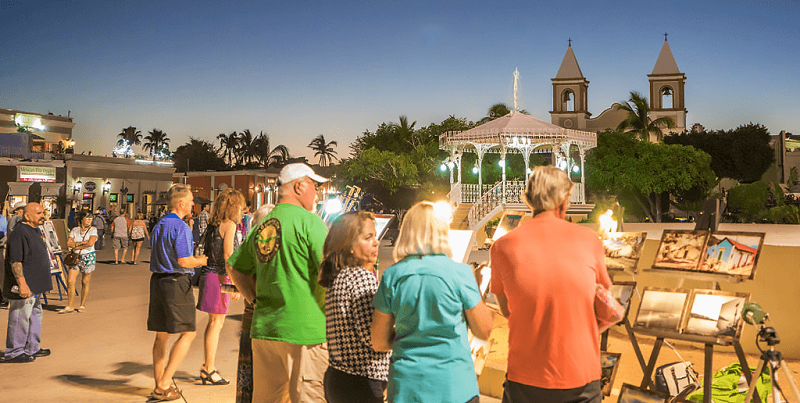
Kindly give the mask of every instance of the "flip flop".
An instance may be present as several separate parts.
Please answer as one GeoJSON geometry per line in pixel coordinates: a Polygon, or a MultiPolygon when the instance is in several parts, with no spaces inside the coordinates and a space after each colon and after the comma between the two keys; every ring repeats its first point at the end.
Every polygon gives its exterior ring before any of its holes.
{"type": "Polygon", "coordinates": [[[68,307],[67,307],[57,311],[58,314],[66,314],[76,312],[76,310],[72,308],[68,307]]]}
{"type": "Polygon", "coordinates": [[[75,310],[78,312],[82,312],[86,310],[86,307],[85,306],[81,306],[75,310]]]}

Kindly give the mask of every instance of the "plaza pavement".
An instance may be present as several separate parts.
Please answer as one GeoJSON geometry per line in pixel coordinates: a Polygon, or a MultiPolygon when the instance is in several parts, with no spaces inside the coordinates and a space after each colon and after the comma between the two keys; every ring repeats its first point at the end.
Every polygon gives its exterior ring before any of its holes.
{"type": "MultiPolygon", "coordinates": [[[[52,355],[26,364],[0,364],[0,402],[144,402],[153,388],[151,352],[154,334],[145,330],[149,291],[149,248],[145,245],[138,265],[113,265],[113,251],[108,247],[98,253],[98,266],[93,276],[86,312],[59,315],[56,311],[66,305],[66,294],[61,301],[56,290],[49,293],[43,320],[42,347],[52,349],[52,355]]],[[[221,403],[234,402],[238,345],[243,303],[238,301],[231,303],[228,317],[221,333],[217,356],[217,369],[232,383],[224,386],[202,386],[197,377],[203,360],[202,334],[207,322],[207,314],[197,312],[197,335],[188,354],[176,374],[177,383],[189,403],[221,403]]],[[[609,351],[622,353],[620,368],[615,380],[612,395],[607,401],[616,402],[622,382],[638,385],[641,381],[642,373],[627,337],[621,327],[612,329],[609,340],[609,351]]],[[[493,394],[501,393],[502,371],[507,355],[503,318],[496,318],[492,337],[498,340],[487,362],[487,375],[494,368],[501,369],[491,388],[493,394]]],[[[702,374],[704,361],[702,346],[673,341],[681,359],[666,346],[658,358],[658,365],[683,359],[694,363],[696,369],[702,374]]],[[[715,350],[713,366],[715,371],[737,360],[731,348],[719,348],[715,350]]],[[[383,241],[379,256],[382,268],[388,267],[393,261],[388,243],[383,241]]],[[[653,345],[653,338],[639,338],[643,353],[648,357],[653,345]]],[[[470,258],[475,261],[488,260],[488,251],[474,251],[470,258]]],[[[788,365],[795,379],[800,369],[800,363],[791,359],[788,365]]],[[[5,307],[0,312],[0,326],[6,327],[8,311],[5,307]]],[[[481,395],[481,403],[500,403],[498,399],[481,395]]],[[[759,357],[748,355],[749,365],[755,365],[759,357]]]]}
{"type": "MultiPolygon", "coordinates": [[[[154,387],[152,376],[152,349],[154,334],[145,330],[149,293],[149,247],[143,246],[139,265],[120,264],[115,266],[110,242],[106,242],[107,248],[98,252],[98,264],[92,278],[86,312],[59,314],[55,311],[66,305],[66,292],[62,301],[55,289],[47,295],[48,301],[44,313],[41,347],[52,349],[52,355],[24,364],[0,364],[0,402],[79,402],[83,403],[144,402],[154,387]]],[[[224,386],[203,386],[198,378],[203,359],[203,334],[207,321],[207,314],[197,311],[197,335],[188,354],[177,371],[175,380],[189,403],[221,403],[234,402],[239,335],[241,326],[242,301],[232,302],[220,337],[216,365],[220,373],[232,383],[224,386]]],[[[380,254],[381,262],[391,262],[391,250],[384,241],[380,254]]],[[[4,336],[9,311],[5,308],[0,311],[0,325],[4,336]]],[[[483,403],[500,402],[491,398],[482,398],[483,403]]],[[[169,345],[178,337],[173,335],[169,345]]]]}

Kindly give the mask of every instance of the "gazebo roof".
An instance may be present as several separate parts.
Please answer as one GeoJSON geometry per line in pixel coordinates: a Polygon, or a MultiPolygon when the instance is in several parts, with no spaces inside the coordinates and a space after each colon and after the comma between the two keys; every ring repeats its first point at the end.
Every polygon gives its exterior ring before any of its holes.
{"type": "Polygon", "coordinates": [[[454,132],[446,132],[440,136],[440,148],[444,149],[467,144],[479,144],[496,145],[523,142],[531,144],[551,144],[556,145],[564,143],[571,143],[576,144],[586,149],[596,147],[597,142],[595,133],[563,128],[540,120],[519,112],[513,112],[466,131],[454,132]]]}

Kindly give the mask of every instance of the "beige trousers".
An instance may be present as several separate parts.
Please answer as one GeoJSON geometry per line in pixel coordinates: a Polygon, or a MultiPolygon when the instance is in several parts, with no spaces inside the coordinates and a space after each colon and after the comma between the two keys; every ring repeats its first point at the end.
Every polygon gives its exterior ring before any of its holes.
{"type": "Polygon", "coordinates": [[[324,374],[328,366],[328,353],[326,343],[314,345],[299,345],[281,341],[252,339],[253,367],[253,403],[309,403],[314,402],[325,403],[323,383],[324,374]]]}

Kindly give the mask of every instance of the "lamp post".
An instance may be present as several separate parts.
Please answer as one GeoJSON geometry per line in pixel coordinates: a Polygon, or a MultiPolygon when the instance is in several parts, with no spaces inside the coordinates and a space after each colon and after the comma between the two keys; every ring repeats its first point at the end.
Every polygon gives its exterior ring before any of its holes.
{"type": "Polygon", "coordinates": [[[82,182],[79,180],[74,184],[73,189],[73,196],[82,190],[82,182]]]}
{"type": "Polygon", "coordinates": [[[103,186],[102,190],[104,195],[110,192],[111,185],[110,181],[107,181],[103,186]]]}

